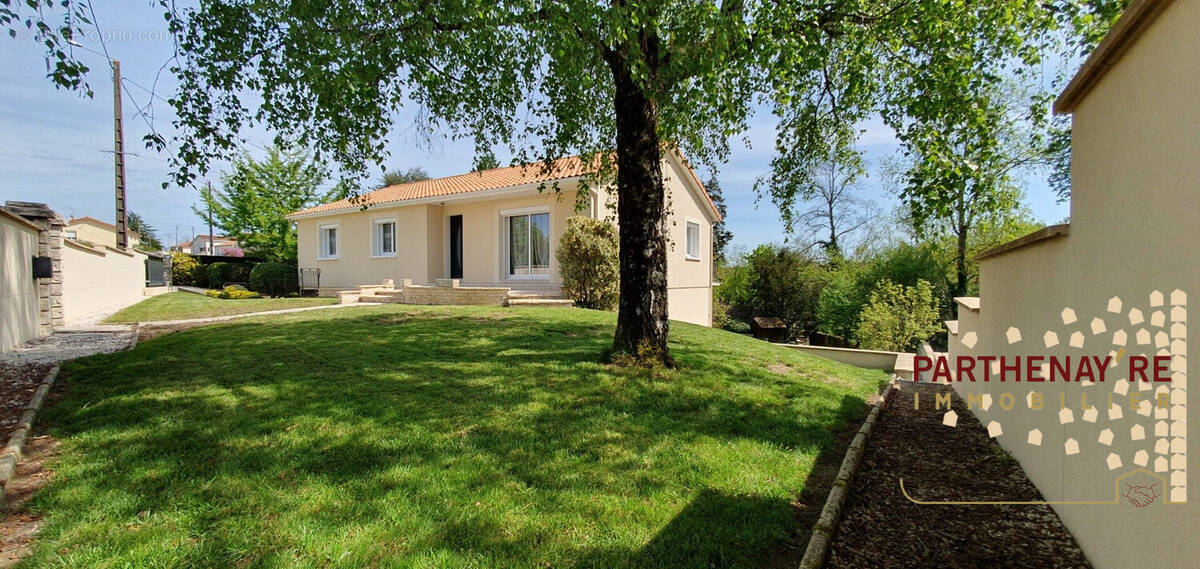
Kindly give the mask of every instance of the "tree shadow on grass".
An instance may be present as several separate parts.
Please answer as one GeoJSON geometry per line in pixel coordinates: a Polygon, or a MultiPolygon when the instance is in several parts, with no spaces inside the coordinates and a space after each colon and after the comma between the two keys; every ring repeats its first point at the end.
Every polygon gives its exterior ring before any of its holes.
{"type": "Polygon", "coordinates": [[[168,554],[182,564],[279,563],[283,550],[310,560],[344,545],[351,562],[367,563],[384,550],[400,557],[437,551],[485,566],[529,566],[531,561],[599,567],[769,567],[803,549],[811,523],[802,523],[798,512],[821,507],[772,490],[733,492],[709,484],[735,484],[736,469],[761,459],[788,466],[796,453],[819,456],[807,477],[785,469],[772,473],[823,497],[828,488],[812,478],[840,459],[844,446],[830,451],[831,426],[862,416],[865,403],[828,386],[797,382],[762,374],[726,379],[723,354],[687,354],[691,362],[712,358],[710,374],[660,379],[595,363],[608,344],[609,325],[593,321],[543,323],[528,317],[470,319],[469,326],[449,326],[446,318],[339,317],[334,319],[224,325],[163,336],[131,352],[88,359],[67,368],[68,398],[47,416],[71,449],[64,461],[64,480],[51,486],[39,502],[52,521],[46,548],[81,547],[79,562],[148,546],[135,536],[98,544],[70,530],[77,523],[101,532],[147,513],[202,508],[170,520],[171,532],[205,536],[201,545],[168,554]],[[644,543],[643,547],[598,547],[589,539],[564,539],[563,532],[618,533],[617,543],[644,543]],[[370,544],[357,545],[345,535],[374,536],[370,544]],[[651,539],[629,537],[656,527],[651,539]],[[86,521],[69,519],[86,511],[86,521]],[[314,534],[300,538],[297,527],[314,534]]]}

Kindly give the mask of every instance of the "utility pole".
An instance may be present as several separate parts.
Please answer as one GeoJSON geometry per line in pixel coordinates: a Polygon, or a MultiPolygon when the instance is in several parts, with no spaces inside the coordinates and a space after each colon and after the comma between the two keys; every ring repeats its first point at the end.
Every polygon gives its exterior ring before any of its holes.
{"type": "Polygon", "coordinates": [[[113,59],[112,63],[114,86],[114,158],[115,180],[115,204],[116,208],[115,219],[117,248],[123,250],[127,248],[128,239],[127,235],[126,178],[123,133],[123,125],[120,64],[118,60],[113,59]]]}
{"type": "Polygon", "coordinates": [[[211,182],[207,182],[207,188],[206,203],[208,211],[208,254],[213,255],[215,252],[213,230],[212,196],[212,191],[211,182]]]}

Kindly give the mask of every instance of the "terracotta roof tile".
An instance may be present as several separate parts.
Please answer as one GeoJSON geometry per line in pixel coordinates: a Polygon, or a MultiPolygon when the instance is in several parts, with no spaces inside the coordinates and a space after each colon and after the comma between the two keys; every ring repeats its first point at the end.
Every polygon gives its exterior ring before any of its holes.
{"type": "Polygon", "coordinates": [[[479,191],[519,186],[525,184],[546,182],[581,176],[595,170],[594,166],[589,169],[577,155],[553,161],[548,170],[542,163],[493,169],[440,178],[430,179],[390,186],[361,195],[355,202],[345,199],[308,208],[291,214],[295,216],[343,210],[358,209],[365,205],[370,206],[419,199],[455,195],[479,191]]]}
{"type": "MultiPolygon", "coordinates": [[[[540,163],[499,168],[390,186],[360,195],[356,201],[345,199],[315,206],[292,213],[289,217],[354,210],[367,206],[374,206],[412,200],[451,196],[481,191],[520,186],[526,184],[548,182],[581,176],[597,171],[598,161],[587,164],[577,155],[553,160],[548,168],[540,163]]],[[[703,194],[716,218],[721,219],[714,202],[689,164],[680,156],[681,162],[703,194]]]]}

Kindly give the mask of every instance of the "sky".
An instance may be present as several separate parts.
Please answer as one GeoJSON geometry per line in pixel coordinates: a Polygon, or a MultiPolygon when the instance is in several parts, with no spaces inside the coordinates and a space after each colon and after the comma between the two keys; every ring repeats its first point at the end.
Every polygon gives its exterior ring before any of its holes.
{"type": "MultiPolygon", "coordinates": [[[[123,1],[95,3],[96,25],[81,40],[74,53],[92,69],[87,78],[95,94],[90,100],[74,92],[56,89],[46,75],[46,62],[40,45],[24,36],[0,38],[0,122],[0,200],[43,201],[65,217],[91,216],[111,223],[115,217],[113,160],[112,81],[106,58],[100,52],[120,60],[125,83],[124,106],[128,206],[155,228],[166,245],[207,232],[205,222],[191,210],[199,200],[195,190],[160,185],[169,178],[168,155],[145,148],[142,139],[152,125],[170,139],[172,112],[166,102],[178,84],[164,65],[172,55],[173,45],[160,10],[150,2],[123,1]]],[[[759,200],[754,190],[754,180],[767,174],[773,150],[774,122],[768,112],[759,112],[749,126],[749,146],[737,140],[727,163],[717,173],[728,206],[727,225],[734,235],[732,246],[747,249],[761,243],[778,243],[789,239],[776,208],[768,199],[759,200]]],[[[388,147],[392,153],[388,168],[420,167],[436,178],[470,171],[474,147],[469,141],[426,145],[403,133],[415,109],[400,110],[388,147]]],[[[877,119],[859,125],[863,132],[859,144],[871,168],[859,196],[877,203],[885,213],[894,210],[899,201],[885,190],[876,167],[881,159],[895,154],[899,147],[890,130],[877,119]]],[[[1058,222],[1069,214],[1066,204],[1058,204],[1041,171],[1025,177],[1025,204],[1042,223],[1058,222]]],[[[251,154],[260,156],[273,137],[266,131],[245,132],[251,154]]],[[[218,184],[221,165],[206,179],[218,184]]],[[[698,167],[700,177],[706,181],[713,172],[698,167]]],[[[508,156],[497,155],[506,164],[508,156]]]]}

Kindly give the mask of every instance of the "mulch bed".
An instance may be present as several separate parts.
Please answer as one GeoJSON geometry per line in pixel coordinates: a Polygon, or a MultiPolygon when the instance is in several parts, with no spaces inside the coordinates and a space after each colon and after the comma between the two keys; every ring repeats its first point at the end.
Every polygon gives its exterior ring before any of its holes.
{"type": "Polygon", "coordinates": [[[1089,562],[1050,505],[918,505],[902,495],[899,483],[901,477],[910,496],[922,501],[1023,501],[1043,499],[1018,463],[994,443],[960,398],[953,396],[953,407],[959,417],[955,429],[941,424],[945,410],[934,410],[934,394],[951,388],[943,385],[903,382],[900,391],[893,393],[880,416],[847,500],[843,520],[831,545],[827,568],[1090,568],[1089,562]],[[912,399],[914,390],[921,394],[921,409],[913,410],[912,399]]]}
{"type": "Polygon", "coordinates": [[[44,377],[52,366],[48,364],[36,364],[16,365],[0,362],[0,448],[7,444],[8,439],[44,377]]]}

